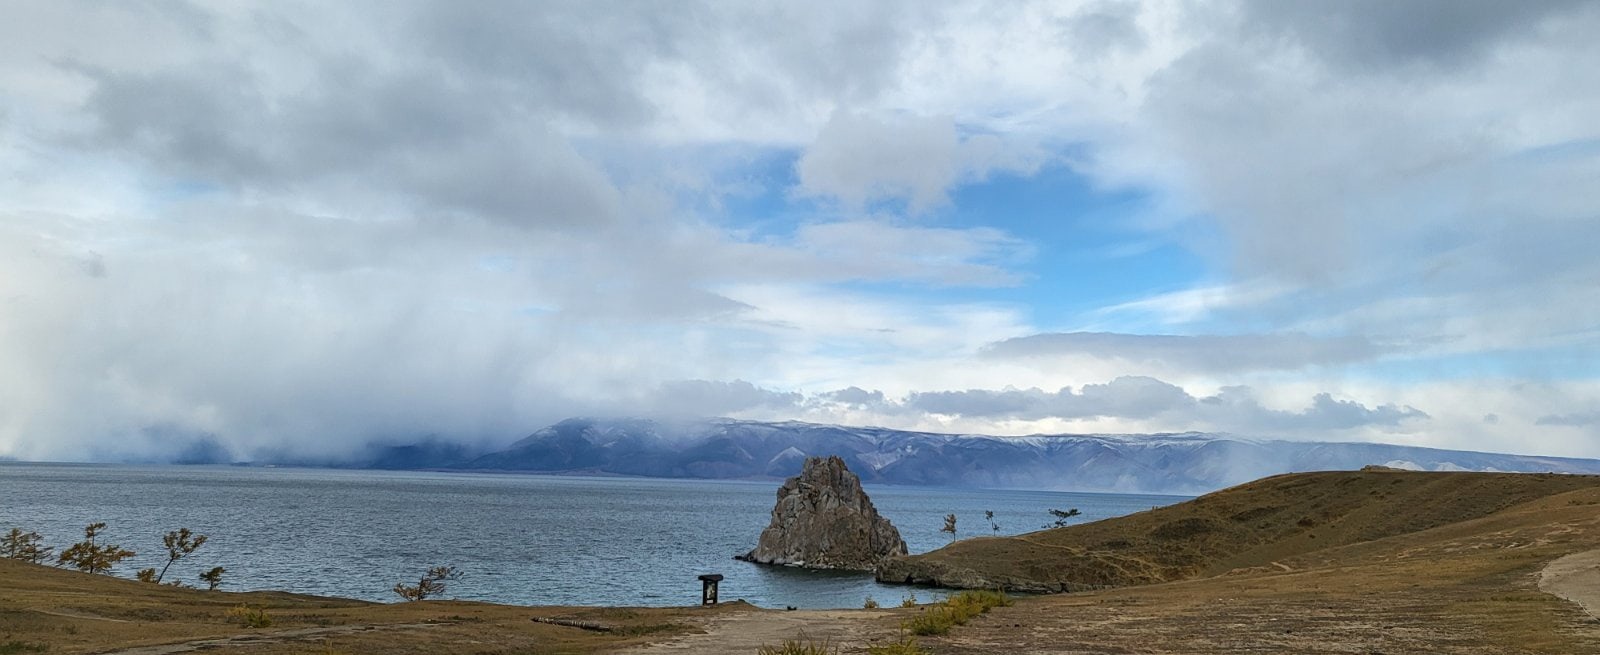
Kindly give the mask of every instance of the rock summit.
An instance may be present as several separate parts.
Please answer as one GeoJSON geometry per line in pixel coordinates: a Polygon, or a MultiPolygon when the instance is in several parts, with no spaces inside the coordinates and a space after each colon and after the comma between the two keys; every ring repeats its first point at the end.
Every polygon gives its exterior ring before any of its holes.
{"type": "Polygon", "coordinates": [[[836,456],[807,458],[800,475],[788,479],[779,489],[770,525],[762,532],[756,548],[738,559],[759,563],[823,569],[871,570],[887,557],[907,555],[906,544],[890,521],[879,514],[863,490],[858,477],[848,470],[843,460],[836,456]]]}

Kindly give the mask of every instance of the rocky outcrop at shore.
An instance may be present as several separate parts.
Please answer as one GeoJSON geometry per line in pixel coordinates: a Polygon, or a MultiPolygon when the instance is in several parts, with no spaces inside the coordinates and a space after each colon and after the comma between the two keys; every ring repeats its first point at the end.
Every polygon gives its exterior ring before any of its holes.
{"type": "Polygon", "coordinates": [[[770,525],[762,532],[756,548],[737,558],[751,562],[823,569],[871,570],[888,557],[908,554],[906,545],[895,526],[879,514],[863,490],[858,477],[849,471],[841,458],[807,458],[800,475],[788,479],[779,489],[770,525]]]}

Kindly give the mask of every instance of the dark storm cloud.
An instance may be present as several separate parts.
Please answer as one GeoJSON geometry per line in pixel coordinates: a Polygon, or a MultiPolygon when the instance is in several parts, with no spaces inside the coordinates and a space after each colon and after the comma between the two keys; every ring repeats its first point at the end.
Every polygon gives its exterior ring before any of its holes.
{"type": "Polygon", "coordinates": [[[169,183],[208,185],[248,192],[312,194],[336,205],[363,206],[376,200],[410,196],[435,212],[464,212],[513,224],[567,226],[610,223],[617,218],[619,199],[601,171],[537,122],[529,123],[508,107],[485,104],[469,86],[419,70],[388,72],[360,62],[329,62],[315,69],[312,85],[289,96],[274,95],[254,69],[240,62],[218,61],[209,66],[141,73],[79,68],[94,85],[85,107],[96,123],[90,132],[72,139],[79,148],[102,152],[121,152],[162,173],[169,183]]]}
{"type": "Polygon", "coordinates": [[[1080,356],[1166,366],[1179,369],[1213,373],[1259,370],[1292,370],[1315,366],[1346,364],[1375,358],[1389,350],[1361,337],[1314,337],[1302,334],[1217,335],[1174,336],[1090,332],[1047,333],[1009,339],[986,346],[984,352],[988,357],[1011,359],[1047,358],[1061,356],[1080,356]]]}

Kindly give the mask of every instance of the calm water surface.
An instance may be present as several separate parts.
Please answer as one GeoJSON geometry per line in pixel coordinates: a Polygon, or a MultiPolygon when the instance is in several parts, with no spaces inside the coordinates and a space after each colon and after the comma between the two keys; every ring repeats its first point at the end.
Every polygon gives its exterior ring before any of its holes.
{"type": "MultiPolygon", "coordinates": [[[[464,574],[446,596],[513,604],[662,606],[698,603],[698,573],[723,573],[722,599],[742,598],[761,606],[816,608],[859,607],[867,596],[892,603],[911,592],[926,600],[930,590],[877,584],[869,575],[760,566],[730,559],[752,548],[769,519],[779,482],[723,481],[218,467],[157,467],[0,463],[0,532],[15,527],[37,531],[56,547],[81,539],[83,525],[99,520],[109,523],[105,539],[140,553],[116,569],[123,576],[165,560],[160,535],[184,526],[211,537],[192,559],[177,563],[167,577],[193,583],[198,572],[217,565],[227,567],[225,590],[273,589],[383,601],[396,600],[389,587],[434,565],[456,565],[464,574]]],[[[957,513],[960,537],[994,533],[982,513],[992,509],[1001,535],[1036,530],[1049,520],[1047,509],[1077,507],[1086,521],[1122,515],[1184,500],[1173,496],[951,489],[866,485],[875,506],[897,526],[914,554],[950,542],[940,530],[944,514],[957,513]]]]}

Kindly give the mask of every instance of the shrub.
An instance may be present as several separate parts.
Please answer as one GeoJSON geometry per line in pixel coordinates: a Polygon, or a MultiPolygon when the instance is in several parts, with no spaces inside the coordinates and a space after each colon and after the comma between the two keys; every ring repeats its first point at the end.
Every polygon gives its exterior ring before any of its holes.
{"type": "Polygon", "coordinates": [[[827,641],[817,642],[810,641],[802,635],[800,639],[788,640],[777,646],[762,645],[758,648],[757,655],[838,655],[839,649],[827,641]]]}
{"type": "Polygon", "coordinates": [[[909,608],[916,607],[918,600],[914,593],[904,596],[899,606],[902,608],[909,608]]]}
{"type": "Polygon", "coordinates": [[[227,611],[227,616],[248,628],[264,628],[269,627],[274,623],[264,608],[241,605],[227,611]]]}
{"type": "Polygon", "coordinates": [[[908,636],[904,636],[899,640],[891,643],[869,646],[867,650],[868,655],[931,655],[929,651],[922,649],[914,637],[908,636]]]}
{"type": "Polygon", "coordinates": [[[907,620],[902,624],[903,628],[916,635],[944,635],[957,623],[946,606],[938,605],[932,605],[923,609],[915,616],[907,620]]]}
{"type": "Polygon", "coordinates": [[[966,590],[953,595],[947,602],[953,602],[977,605],[982,608],[980,613],[984,613],[995,607],[1008,607],[1013,605],[1013,601],[1003,591],[995,590],[966,590]]]}
{"type": "Polygon", "coordinates": [[[986,613],[994,607],[1010,606],[1012,602],[1003,592],[982,590],[960,592],[939,603],[927,606],[915,616],[902,623],[903,628],[915,635],[944,635],[955,626],[964,624],[973,617],[986,613]]]}
{"type": "Polygon", "coordinates": [[[864,609],[876,609],[880,607],[880,604],[873,598],[870,595],[866,597],[863,606],[864,609]]]}

